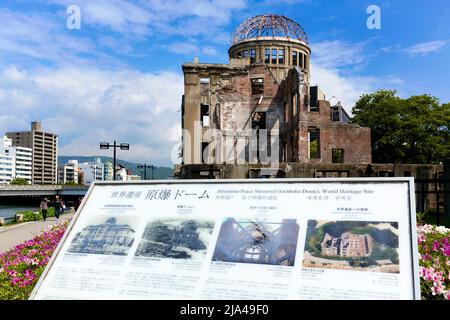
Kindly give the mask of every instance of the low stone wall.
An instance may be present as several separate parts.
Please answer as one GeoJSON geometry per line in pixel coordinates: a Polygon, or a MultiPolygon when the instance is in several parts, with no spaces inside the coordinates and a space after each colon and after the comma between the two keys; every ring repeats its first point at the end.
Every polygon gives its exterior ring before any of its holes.
{"type": "Polygon", "coordinates": [[[443,165],[402,164],[331,164],[309,163],[296,163],[279,163],[275,168],[269,165],[257,164],[210,164],[180,165],[175,167],[174,176],[181,179],[235,179],[258,178],[264,177],[271,178],[313,178],[336,177],[406,177],[410,176],[419,179],[430,179],[435,178],[444,171],[443,165]]]}

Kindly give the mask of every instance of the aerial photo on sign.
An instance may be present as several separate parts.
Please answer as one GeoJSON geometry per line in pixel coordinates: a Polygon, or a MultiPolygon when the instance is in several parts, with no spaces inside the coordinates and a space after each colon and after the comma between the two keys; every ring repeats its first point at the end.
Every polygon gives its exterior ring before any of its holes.
{"type": "Polygon", "coordinates": [[[315,220],[309,220],[308,223],[303,263],[303,267],[315,268],[351,270],[392,273],[399,273],[399,255],[398,222],[341,221],[315,220]]]}

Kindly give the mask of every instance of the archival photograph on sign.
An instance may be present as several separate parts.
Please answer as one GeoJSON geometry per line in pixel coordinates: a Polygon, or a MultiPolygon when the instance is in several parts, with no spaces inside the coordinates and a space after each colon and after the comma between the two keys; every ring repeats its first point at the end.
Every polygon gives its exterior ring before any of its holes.
{"type": "Polygon", "coordinates": [[[129,250],[133,244],[135,237],[135,228],[131,227],[133,218],[127,217],[108,217],[98,222],[98,218],[91,222],[75,235],[67,252],[76,253],[100,254],[109,255],[127,255],[129,250]]]}
{"type": "Polygon", "coordinates": [[[135,255],[138,256],[181,259],[201,260],[205,257],[214,227],[214,221],[210,220],[194,219],[162,219],[150,221],[147,225],[135,255]]]}
{"type": "Polygon", "coordinates": [[[303,267],[314,268],[337,269],[366,271],[390,273],[399,273],[399,254],[398,223],[394,222],[343,221],[315,220],[309,220],[307,230],[303,263],[303,267]]]}
{"type": "Polygon", "coordinates": [[[277,221],[262,219],[251,219],[235,218],[229,217],[224,220],[221,227],[212,260],[217,261],[248,263],[289,266],[294,266],[299,230],[299,226],[295,219],[284,219],[277,221]]]}

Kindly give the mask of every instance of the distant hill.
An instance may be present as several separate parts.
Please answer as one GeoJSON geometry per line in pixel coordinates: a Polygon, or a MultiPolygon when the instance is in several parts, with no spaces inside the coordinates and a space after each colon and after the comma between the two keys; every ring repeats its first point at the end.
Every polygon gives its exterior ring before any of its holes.
{"type": "MultiPolygon", "coordinates": [[[[100,158],[103,163],[107,161],[113,162],[113,157],[97,156],[58,156],[58,164],[64,164],[71,160],[76,160],[80,163],[85,162],[94,162],[96,158],[100,158]]],[[[173,168],[165,167],[154,167],[153,180],[159,180],[172,179],[173,175],[173,168]]],[[[137,169],[137,163],[130,162],[122,160],[116,159],[116,164],[119,165],[119,164],[131,170],[133,174],[143,176],[143,169],[137,169]]],[[[152,169],[147,167],[147,179],[151,179],[152,175],[151,174],[152,169]]]]}

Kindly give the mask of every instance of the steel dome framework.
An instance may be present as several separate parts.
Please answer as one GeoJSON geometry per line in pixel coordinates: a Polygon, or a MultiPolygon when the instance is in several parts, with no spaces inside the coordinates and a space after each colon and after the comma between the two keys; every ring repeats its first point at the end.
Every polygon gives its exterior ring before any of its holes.
{"type": "Polygon", "coordinates": [[[308,38],[306,33],[300,25],[294,21],[284,16],[272,14],[267,15],[259,15],[248,19],[240,24],[233,34],[233,44],[246,40],[252,39],[256,39],[260,37],[283,37],[302,41],[308,44],[308,38]]]}

